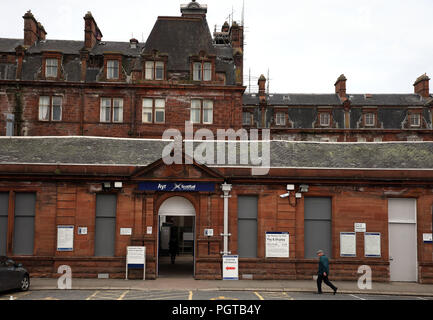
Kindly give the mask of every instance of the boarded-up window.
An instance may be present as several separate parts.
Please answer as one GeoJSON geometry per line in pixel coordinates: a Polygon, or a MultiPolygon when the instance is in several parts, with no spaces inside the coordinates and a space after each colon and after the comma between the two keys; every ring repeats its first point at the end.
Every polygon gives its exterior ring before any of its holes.
{"type": "Polygon", "coordinates": [[[117,196],[109,194],[98,194],[96,197],[96,212],[95,235],[95,256],[100,256],[109,257],[114,256],[115,250],[116,217],[117,196]]]}
{"type": "Polygon", "coordinates": [[[304,203],[304,257],[308,259],[317,257],[316,254],[317,250],[323,250],[328,257],[332,257],[332,203],[331,198],[321,197],[306,197],[304,203]]]}
{"type": "Polygon", "coordinates": [[[8,219],[8,211],[9,193],[5,192],[1,192],[3,193],[0,193],[0,256],[4,256],[6,255],[7,245],[7,241],[8,219]]]}
{"type": "Polygon", "coordinates": [[[238,199],[238,254],[240,258],[257,258],[257,237],[258,199],[256,196],[239,196],[238,199]]]}
{"type": "Polygon", "coordinates": [[[36,201],[36,193],[16,193],[15,198],[15,208],[14,231],[13,251],[14,255],[33,255],[34,243],[35,207],[36,201]]]}

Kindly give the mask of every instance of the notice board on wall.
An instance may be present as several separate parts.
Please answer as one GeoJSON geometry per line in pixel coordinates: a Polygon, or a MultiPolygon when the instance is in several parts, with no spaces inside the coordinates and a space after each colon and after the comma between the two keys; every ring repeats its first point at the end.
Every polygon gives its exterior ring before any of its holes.
{"type": "Polygon", "coordinates": [[[74,226],[59,226],[61,225],[57,226],[57,251],[73,251],[74,235],[74,226]]]}
{"type": "Polygon", "coordinates": [[[356,257],[356,233],[354,232],[341,232],[340,235],[340,256],[345,257],[356,257]]]}
{"type": "Polygon", "coordinates": [[[366,232],[364,236],[365,256],[366,257],[381,257],[381,234],[377,232],[366,232]]]}
{"type": "Polygon", "coordinates": [[[289,258],[289,232],[266,232],[266,258],[289,258]]]}

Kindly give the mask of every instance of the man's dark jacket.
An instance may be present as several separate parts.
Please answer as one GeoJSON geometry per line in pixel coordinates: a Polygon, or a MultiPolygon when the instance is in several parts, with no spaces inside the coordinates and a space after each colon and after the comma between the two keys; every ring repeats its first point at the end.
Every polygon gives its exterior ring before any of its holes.
{"type": "Polygon", "coordinates": [[[318,274],[322,276],[325,271],[328,276],[329,274],[329,262],[328,258],[324,255],[319,257],[319,265],[318,274]]]}

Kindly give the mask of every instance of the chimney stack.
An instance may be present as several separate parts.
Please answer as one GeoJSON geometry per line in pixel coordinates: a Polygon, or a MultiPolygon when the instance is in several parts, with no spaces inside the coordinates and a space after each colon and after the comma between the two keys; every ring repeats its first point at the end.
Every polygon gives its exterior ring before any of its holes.
{"type": "Polygon", "coordinates": [[[427,98],[430,96],[429,89],[429,82],[430,78],[425,74],[424,74],[417,78],[414,84],[414,90],[415,94],[418,94],[425,98],[427,98]]]}
{"type": "Polygon", "coordinates": [[[261,101],[266,99],[266,79],[264,75],[262,74],[259,79],[258,81],[259,89],[259,100],[261,101]]]}
{"type": "Polygon", "coordinates": [[[188,4],[183,4],[181,5],[181,9],[182,17],[197,17],[201,18],[206,19],[207,9],[207,5],[201,5],[194,0],[188,4]]]}
{"type": "Polygon", "coordinates": [[[347,99],[346,92],[346,82],[347,78],[343,75],[345,74],[341,74],[335,83],[335,93],[339,95],[339,96],[342,100],[346,100],[347,99]]]}
{"type": "Polygon", "coordinates": [[[236,22],[233,22],[229,32],[230,42],[233,49],[233,55],[235,59],[236,73],[236,83],[243,86],[243,61],[244,39],[244,31],[243,26],[238,25],[236,22]]]}
{"type": "Polygon", "coordinates": [[[38,22],[35,18],[31,11],[30,10],[23,16],[24,22],[24,47],[30,47],[36,43],[38,41],[45,40],[46,38],[47,33],[41,23],[38,22]]]}
{"type": "Polygon", "coordinates": [[[100,30],[97,25],[97,24],[90,11],[87,13],[84,18],[85,22],[85,46],[84,44],[85,49],[91,49],[101,40],[103,36],[100,30]]]}
{"type": "Polygon", "coordinates": [[[131,39],[130,40],[130,48],[132,49],[136,49],[138,47],[139,41],[137,39],[133,38],[131,39]]]}

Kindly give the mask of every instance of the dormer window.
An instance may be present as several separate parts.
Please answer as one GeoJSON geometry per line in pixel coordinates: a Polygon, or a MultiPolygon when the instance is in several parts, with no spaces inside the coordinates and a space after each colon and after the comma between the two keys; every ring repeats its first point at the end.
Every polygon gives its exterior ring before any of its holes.
{"type": "Polygon", "coordinates": [[[421,121],[421,115],[418,113],[414,113],[410,114],[410,126],[413,127],[420,127],[421,121]]]}
{"type": "Polygon", "coordinates": [[[45,77],[48,78],[57,78],[58,74],[58,59],[54,58],[47,58],[45,61],[45,77]]]}
{"type": "Polygon", "coordinates": [[[107,78],[108,80],[119,79],[119,61],[117,60],[108,60],[107,63],[107,78]]]}
{"type": "Polygon", "coordinates": [[[330,125],[330,113],[326,112],[322,112],[321,114],[320,112],[320,126],[326,127],[330,125]]]}
{"type": "Polygon", "coordinates": [[[373,113],[366,113],[364,116],[364,120],[366,128],[367,127],[374,127],[375,125],[375,114],[373,113]]]}
{"type": "Polygon", "coordinates": [[[212,79],[212,63],[208,62],[194,62],[193,65],[193,81],[211,81],[212,79]]]}
{"type": "Polygon", "coordinates": [[[164,80],[165,68],[165,63],[162,61],[146,61],[145,64],[145,79],[148,80],[164,80]]]}

